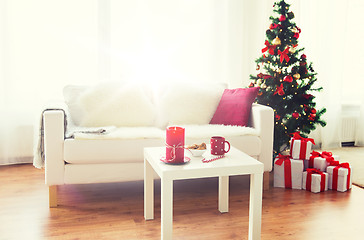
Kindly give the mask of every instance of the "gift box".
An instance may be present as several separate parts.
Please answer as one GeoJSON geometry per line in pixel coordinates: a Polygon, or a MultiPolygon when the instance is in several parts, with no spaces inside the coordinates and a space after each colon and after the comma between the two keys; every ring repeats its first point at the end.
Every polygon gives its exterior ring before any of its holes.
{"type": "Polygon", "coordinates": [[[274,164],[274,187],[278,187],[292,189],[302,189],[302,175],[304,166],[303,165],[303,161],[301,160],[295,160],[291,158],[287,155],[280,155],[275,159],[274,164]]]}
{"type": "Polygon", "coordinates": [[[302,177],[302,188],[308,191],[315,193],[323,192],[328,190],[328,186],[329,174],[325,172],[323,172],[317,169],[309,168],[308,167],[307,171],[304,171],[302,177]]]}
{"type": "Polygon", "coordinates": [[[304,167],[305,171],[307,168],[314,168],[325,172],[327,167],[328,166],[329,166],[332,161],[339,161],[339,157],[338,155],[334,155],[330,152],[326,152],[326,151],[321,152],[313,151],[311,154],[309,159],[308,160],[304,160],[304,167]]]}
{"type": "Polygon", "coordinates": [[[295,159],[308,160],[310,156],[312,145],[315,144],[313,139],[311,138],[304,138],[300,136],[298,132],[297,132],[295,133],[294,133],[290,143],[290,154],[291,158],[295,159]]]}
{"type": "Polygon", "coordinates": [[[329,186],[328,184],[329,189],[335,190],[337,191],[344,192],[350,189],[351,189],[352,183],[352,171],[351,166],[347,163],[343,163],[339,164],[337,161],[333,161],[330,166],[327,167],[327,172],[329,175],[329,186]]]}

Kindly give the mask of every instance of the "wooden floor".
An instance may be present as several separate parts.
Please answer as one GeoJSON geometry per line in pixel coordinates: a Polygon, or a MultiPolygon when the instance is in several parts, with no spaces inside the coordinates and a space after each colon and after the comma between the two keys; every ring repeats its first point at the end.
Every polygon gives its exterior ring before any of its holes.
{"type": "MultiPolygon", "coordinates": [[[[143,217],[143,181],[127,183],[76,185],[60,186],[59,191],[59,207],[54,209],[48,209],[48,191],[44,183],[44,171],[33,168],[31,164],[0,167],[0,239],[19,239],[23,240],[54,239],[160,239],[160,181],[155,181],[155,220],[145,221],[143,217]]],[[[288,190],[277,188],[272,188],[264,193],[263,200],[262,231],[262,239],[292,239],[296,240],[311,239],[327,240],[344,239],[363,239],[364,195],[364,189],[354,186],[351,191],[343,193],[331,191],[315,194],[302,190],[288,190]]],[[[249,177],[232,177],[230,181],[230,213],[221,214],[217,209],[217,178],[194,180],[177,181],[174,185],[174,239],[220,240],[225,239],[247,239],[248,227],[249,177]]]]}

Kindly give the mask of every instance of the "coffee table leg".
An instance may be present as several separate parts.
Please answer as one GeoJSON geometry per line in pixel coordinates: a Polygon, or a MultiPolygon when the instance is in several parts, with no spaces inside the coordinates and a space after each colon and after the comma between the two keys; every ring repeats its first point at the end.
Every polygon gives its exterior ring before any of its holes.
{"type": "Polygon", "coordinates": [[[144,162],[144,214],[145,220],[149,220],[154,219],[154,186],[153,169],[149,162],[145,159],[144,162]]]}
{"type": "Polygon", "coordinates": [[[171,240],[172,238],[173,224],[173,180],[169,179],[163,179],[162,177],[161,182],[161,239],[164,240],[171,240]]]}
{"type": "Polygon", "coordinates": [[[219,176],[219,191],[218,208],[221,213],[225,213],[229,211],[229,176],[219,176]]]}
{"type": "Polygon", "coordinates": [[[263,175],[262,173],[258,173],[256,174],[251,174],[250,179],[250,192],[249,213],[249,240],[257,240],[261,239],[261,229],[262,207],[262,191],[263,175]]]}

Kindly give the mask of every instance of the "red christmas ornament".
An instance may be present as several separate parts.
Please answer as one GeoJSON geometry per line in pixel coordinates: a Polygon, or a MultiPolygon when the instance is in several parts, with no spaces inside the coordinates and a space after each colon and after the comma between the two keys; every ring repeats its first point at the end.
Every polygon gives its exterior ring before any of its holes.
{"type": "Polygon", "coordinates": [[[286,20],[286,17],[283,15],[282,14],[279,18],[279,22],[280,20],[282,22],[286,20]]]}
{"type": "Polygon", "coordinates": [[[293,80],[293,78],[289,75],[287,76],[285,76],[283,80],[283,81],[291,83],[293,80]]]}
{"type": "Polygon", "coordinates": [[[297,39],[299,38],[299,33],[297,32],[298,33],[294,33],[293,37],[297,39]]]}
{"type": "Polygon", "coordinates": [[[299,113],[295,112],[292,114],[292,118],[293,116],[296,120],[297,119],[300,117],[299,113]]]}
{"type": "Polygon", "coordinates": [[[301,57],[301,59],[306,59],[306,55],[304,54],[302,54],[301,57]]]}
{"type": "Polygon", "coordinates": [[[316,114],[310,114],[309,116],[309,120],[314,121],[316,117],[316,114]]]}
{"type": "Polygon", "coordinates": [[[317,112],[315,108],[312,108],[311,111],[312,114],[316,114],[316,112],[317,112]]]}
{"type": "Polygon", "coordinates": [[[281,116],[277,114],[276,113],[275,118],[276,120],[280,120],[281,118],[281,116]]]}

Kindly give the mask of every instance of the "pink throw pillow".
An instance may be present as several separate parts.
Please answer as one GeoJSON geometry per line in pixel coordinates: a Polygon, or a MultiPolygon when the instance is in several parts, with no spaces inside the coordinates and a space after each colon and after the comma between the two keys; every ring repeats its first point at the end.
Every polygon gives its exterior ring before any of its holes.
{"type": "Polygon", "coordinates": [[[255,87],[251,88],[245,88],[229,89],[225,89],[218,106],[213,117],[210,122],[210,124],[237,125],[238,126],[247,126],[249,121],[252,103],[253,103],[259,91],[259,87],[255,87]]]}

